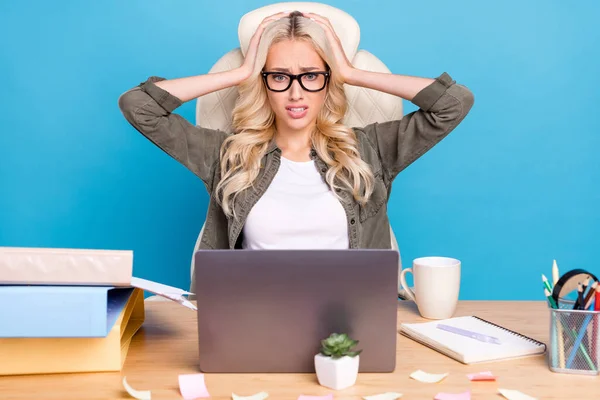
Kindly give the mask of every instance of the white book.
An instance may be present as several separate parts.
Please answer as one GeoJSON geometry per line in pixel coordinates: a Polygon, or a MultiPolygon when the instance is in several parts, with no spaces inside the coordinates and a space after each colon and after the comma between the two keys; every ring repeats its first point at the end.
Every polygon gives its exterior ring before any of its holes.
{"type": "Polygon", "coordinates": [[[400,332],[406,336],[456,360],[465,364],[471,364],[484,362],[506,360],[542,354],[546,352],[546,345],[539,341],[475,316],[463,316],[442,320],[438,320],[420,323],[401,323],[400,332]],[[498,339],[498,343],[484,341],[447,330],[452,327],[492,337],[498,339]],[[439,324],[451,327],[444,329],[437,328],[439,324]]]}
{"type": "Polygon", "coordinates": [[[0,247],[0,285],[96,285],[129,286],[132,280],[133,262],[133,251],[129,250],[76,249],[56,248],[13,247],[0,247]]]}
{"type": "Polygon", "coordinates": [[[173,301],[196,311],[197,307],[183,296],[194,294],[175,287],[132,276],[133,268],[133,250],[107,250],[54,248],[0,247],[0,287],[17,286],[108,286],[113,288],[118,287],[135,287],[173,301]]]}

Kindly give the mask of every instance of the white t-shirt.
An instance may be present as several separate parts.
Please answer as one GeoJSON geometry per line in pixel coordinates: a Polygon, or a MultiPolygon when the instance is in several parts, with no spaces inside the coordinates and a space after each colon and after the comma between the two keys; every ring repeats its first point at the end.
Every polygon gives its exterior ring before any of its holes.
{"type": "Polygon", "coordinates": [[[246,249],[347,249],[349,245],[346,213],[341,203],[334,195],[317,170],[313,160],[306,162],[297,162],[281,157],[281,165],[272,182],[264,194],[250,211],[243,229],[243,237],[242,247],[246,249]]]}

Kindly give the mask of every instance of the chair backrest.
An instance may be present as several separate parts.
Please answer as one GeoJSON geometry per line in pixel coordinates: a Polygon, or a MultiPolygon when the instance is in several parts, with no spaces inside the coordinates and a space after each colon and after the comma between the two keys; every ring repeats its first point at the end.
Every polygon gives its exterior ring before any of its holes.
{"type": "MultiPolygon", "coordinates": [[[[242,65],[249,42],[257,27],[265,17],[282,11],[291,10],[316,13],[328,18],[341,41],[346,56],[356,68],[383,73],[391,73],[382,61],[368,51],[359,49],[360,37],[360,29],[356,20],[349,14],[337,8],[325,4],[313,2],[283,2],[265,6],[254,10],[242,16],[238,28],[238,35],[240,46],[225,53],[210,69],[209,74],[233,69],[242,65]]],[[[362,127],[372,123],[400,119],[404,115],[402,98],[378,91],[349,85],[345,85],[345,90],[348,101],[348,109],[342,123],[351,127],[362,127]]],[[[198,98],[196,105],[196,125],[208,128],[231,131],[232,113],[238,94],[237,87],[230,87],[198,98]]],[[[194,293],[194,256],[191,258],[191,282],[190,292],[194,293]]],[[[399,250],[395,235],[390,226],[393,249],[399,250]]],[[[199,248],[204,227],[202,227],[193,252],[199,248]]]]}
{"type": "MultiPolygon", "coordinates": [[[[297,10],[303,12],[313,12],[324,16],[329,19],[342,43],[343,48],[348,58],[356,68],[377,72],[391,73],[385,64],[375,56],[367,51],[358,49],[360,40],[360,29],[355,19],[345,12],[334,7],[320,3],[306,2],[285,2],[268,5],[252,11],[246,14],[241,18],[238,28],[240,47],[231,50],[225,54],[212,66],[209,73],[220,72],[232,69],[242,65],[249,41],[257,27],[264,17],[284,10],[297,10]]],[[[371,123],[400,119],[403,115],[403,103],[401,98],[379,91],[348,85],[344,85],[349,105],[348,110],[342,123],[351,127],[362,127],[371,123]]],[[[238,93],[236,86],[208,94],[197,99],[196,108],[196,124],[207,128],[220,129],[227,132],[231,130],[232,112],[238,93]]]]}

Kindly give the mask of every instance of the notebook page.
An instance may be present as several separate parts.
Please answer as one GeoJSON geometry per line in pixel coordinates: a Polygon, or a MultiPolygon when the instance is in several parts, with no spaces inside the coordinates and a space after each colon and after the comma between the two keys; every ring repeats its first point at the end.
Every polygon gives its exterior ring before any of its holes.
{"type": "Polygon", "coordinates": [[[420,335],[463,356],[465,363],[471,363],[519,357],[545,352],[545,346],[534,342],[529,339],[487,323],[471,316],[465,316],[423,323],[403,324],[420,335]],[[437,328],[437,323],[453,326],[487,335],[496,337],[500,340],[501,344],[488,343],[437,328]]]}

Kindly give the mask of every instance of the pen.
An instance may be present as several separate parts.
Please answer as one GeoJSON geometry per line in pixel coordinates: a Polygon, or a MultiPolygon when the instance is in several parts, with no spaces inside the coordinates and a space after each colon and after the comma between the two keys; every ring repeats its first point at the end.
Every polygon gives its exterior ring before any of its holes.
{"type": "MultiPolygon", "coordinates": [[[[568,359],[566,364],[566,368],[570,368],[574,360],[577,351],[582,343],[583,338],[587,331],[587,327],[590,322],[592,318],[591,314],[586,315],[586,316],[581,328],[580,327],[579,333],[576,338],[572,348],[568,359]]],[[[585,347],[583,350],[585,351],[585,347]]]]}
{"type": "Polygon", "coordinates": [[[437,328],[443,330],[460,335],[481,341],[486,343],[501,344],[500,340],[498,338],[459,328],[443,324],[437,324],[437,328]]]}

